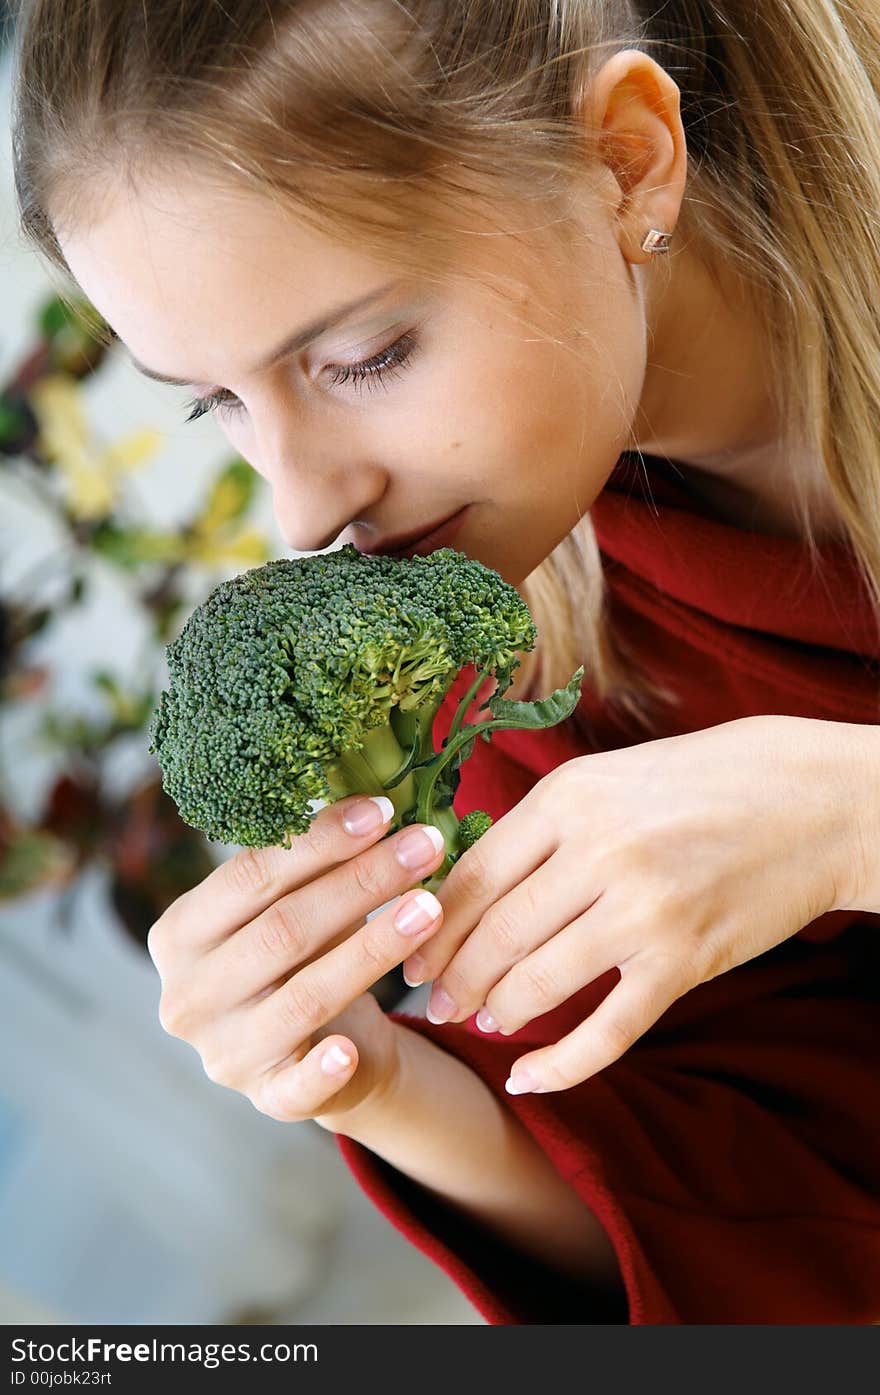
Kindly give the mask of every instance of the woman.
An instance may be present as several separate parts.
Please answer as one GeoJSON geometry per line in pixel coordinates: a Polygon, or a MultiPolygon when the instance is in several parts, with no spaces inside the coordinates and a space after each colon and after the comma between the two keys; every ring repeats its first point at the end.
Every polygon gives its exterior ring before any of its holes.
{"type": "Polygon", "coordinates": [[[377,552],[457,516],[454,544],[523,589],[541,641],[517,687],[547,693],[585,661],[589,679],[576,719],[545,734],[501,733],[464,767],[457,811],[486,807],[497,822],[457,865],[410,939],[394,919],[439,857],[428,845],[415,865],[397,856],[419,829],[383,841],[383,824],[344,827],[352,802],[324,810],[292,850],[243,850],[167,910],[149,940],[163,983],[162,1026],[195,1045],[209,1074],[279,1120],[314,1119],[335,1133],[352,1173],[394,1224],[449,1273],[489,1322],[871,1322],[880,1310],[880,1174],[876,1026],[880,736],[877,731],[880,586],[880,256],[873,213],[880,204],[880,23],[874,10],[801,0],[755,6],[615,0],[267,3],[79,6],[41,0],[20,11],[14,165],[24,234],[86,293],[147,375],[193,390],[192,416],[216,409],[228,440],[271,484],[279,526],[291,548],[308,552],[346,541],[377,552]],[[434,980],[431,1021],[380,1012],[368,985],[404,959],[412,982],[434,980]]]}

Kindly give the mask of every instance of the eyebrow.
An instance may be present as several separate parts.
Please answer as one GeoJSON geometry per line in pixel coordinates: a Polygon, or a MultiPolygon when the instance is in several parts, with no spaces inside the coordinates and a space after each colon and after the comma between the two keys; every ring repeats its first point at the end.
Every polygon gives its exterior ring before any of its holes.
{"type": "MultiPolygon", "coordinates": [[[[357,311],[385,296],[396,283],[392,281],[377,290],[344,305],[327,315],[321,317],[288,336],[253,368],[252,373],[261,373],[288,355],[306,347],[326,332],[348,319],[357,311]]],[[[133,355],[129,355],[132,363],[139,373],[154,381],[179,387],[191,386],[202,387],[208,384],[195,382],[191,379],[182,379],[156,372],[140,362],[133,355]]]]}

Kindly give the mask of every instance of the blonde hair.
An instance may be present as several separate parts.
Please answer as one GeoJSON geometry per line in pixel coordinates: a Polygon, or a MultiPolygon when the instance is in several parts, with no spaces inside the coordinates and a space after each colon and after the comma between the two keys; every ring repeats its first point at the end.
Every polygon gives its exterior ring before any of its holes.
{"type": "MultiPolygon", "coordinates": [[[[576,111],[593,74],[614,52],[633,47],[649,53],[678,83],[690,162],[675,240],[705,248],[737,276],[770,337],[770,380],[785,439],[802,443],[806,459],[819,458],[852,547],[880,616],[880,168],[880,10],[828,0],[654,0],[264,0],[151,0],[149,7],[120,0],[24,0],[18,5],[13,94],[14,171],[22,231],[53,267],[70,276],[50,215],[82,225],[102,189],[170,162],[271,196],[317,227],[419,276],[443,278],[446,258],[476,226],[531,241],[536,230],[563,275],[570,254],[571,196],[598,158],[595,143],[576,111]]],[[[541,637],[528,671],[544,693],[565,682],[582,661],[595,693],[650,730],[656,703],[676,696],[654,685],[609,626],[600,552],[588,514],[521,585],[541,637]]],[[[795,472],[795,500],[814,563],[818,560],[805,479],[795,472]]],[[[517,300],[515,277],[490,278],[500,297],[517,300]]],[[[560,343],[570,343],[573,326],[560,325],[560,343]]]]}

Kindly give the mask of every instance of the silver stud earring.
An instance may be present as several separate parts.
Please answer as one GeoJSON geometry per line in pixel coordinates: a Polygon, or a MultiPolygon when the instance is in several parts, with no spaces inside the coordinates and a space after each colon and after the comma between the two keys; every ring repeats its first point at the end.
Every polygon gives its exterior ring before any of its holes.
{"type": "Polygon", "coordinates": [[[670,241],[672,236],[672,232],[658,230],[652,228],[646,235],[641,245],[642,250],[652,253],[668,251],[670,241]]]}

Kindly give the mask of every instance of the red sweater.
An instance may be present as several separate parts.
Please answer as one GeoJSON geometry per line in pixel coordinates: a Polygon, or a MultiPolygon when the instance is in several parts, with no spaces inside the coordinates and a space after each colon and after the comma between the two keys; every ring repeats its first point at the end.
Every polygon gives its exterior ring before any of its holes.
{"type": "MultiPolygon", "coordinates": [[[[438,1025],[400,1011],[389,1014],[469,1064],[520,1118],[563,1176],[602,1222],[615,1248],[626,1288],[629,1323],[867,1324],[880,1318],[880,1038],[876,1025],[880,985],[880,916],[842,910],[821,917],[775,949],[688,992],[616,1063],[570,1090],[543,1095],[507,1096],[503,1086],[514,1060],[532,1047],[556,1041],[589,1015],[618,979],[615,969],[508,1038],[479,1032],[474,1022],[438,1025]]],[[[592,510],[609,589],[612,626],[634,646],[642,666],[680,697],[648,736],[617,721],[587,685],[574,717],[547,732],[502,731],[477,744],[463,768],[454,806],[459,816],[481,807],[500,820],[547,771],[578,755],[704,728],[748,715],[775,713],[870,724],[880,718],[880,639],[869,594],[846,544],[822,543],[814,570],[804,541],[744,531],[709,518],[670,461],[624,454],[592,510]]],[[[391,1223],[449,1276],[490,1324],[601,1322],[576,1283],[554,1278],[361,1145],[339,1134],[337,1147],[358,1183],[391,1223]]],[[[464,672],[437,717],[435,738],[442,741],[473,672],[464,672]]]]}

